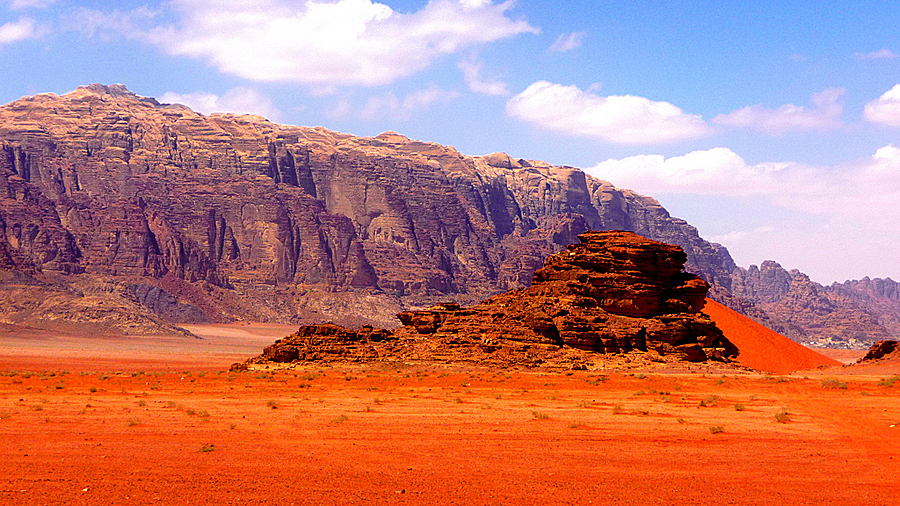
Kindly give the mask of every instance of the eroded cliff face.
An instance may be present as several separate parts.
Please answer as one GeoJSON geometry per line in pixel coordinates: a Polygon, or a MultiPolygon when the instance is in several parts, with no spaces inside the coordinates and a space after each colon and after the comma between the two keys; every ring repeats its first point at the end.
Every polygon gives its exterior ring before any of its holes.
{"type": "MultiPolygon", "coordinates": [[[[544,259],[587,230],[623,229],[684,248],[689,269],[727,291],[734,264],[723,247],[703,241],[692,226],[671,216],[654,200],[586,176],[581,170],[512,158],[502,153],[472,158],[446,146],[416,141],[391,132],[367,139],[321,129],[279,125],[256,116],[201,115],[179,105],[166,105],[132,94],[122,86],[91,85],[62,96],[47,94],[24,98],[0,108],[0,268],[38,275],[43,282],[147,285],[127,300],[143,308],[168,308],[167,318],[201,318],[194,309],[177,306],[181,302],[198,309],[211,321],[244,318],[271,321],[333,321],[393,326],[396,311],[449,297],[465,303],[527,284],[544,259]]],[[[13,310],[4,308],[2,318],[14,318],[13,310]]]]}
{"type": "Polygon", "coordinates": [[[897,323],[896,314],[900,314],[900,306],[891,296],[896,293],[889,282],[865,280],[860,282],[848,282],[825,287],[810,280],[808,276],[797,270],[787,270],[774,261],[767,261],[758,266],[753,265],[748,269],[736,269],[733,276],[732,295],[752,302],[752,306],[745,308],[745,313],[770,328],[797,341],[824,347],[866,348],[874,341],[887,338],[892,335],[888,327],[897,323]]]}

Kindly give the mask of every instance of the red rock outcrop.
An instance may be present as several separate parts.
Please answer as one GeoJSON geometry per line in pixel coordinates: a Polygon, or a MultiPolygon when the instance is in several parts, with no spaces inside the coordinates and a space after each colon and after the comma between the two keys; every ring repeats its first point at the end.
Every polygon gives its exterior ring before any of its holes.
{"type": "Polygon", "coordinates": [[[700,313],[709,285],[695,275],[682,272],[686,254],[679,247],[656,242],[626,231],[590,232],[579,235],[581,242],[551,256],[536,273],[531,286],[495,296],[468,308],[449,302],[422,310],[401,312],[397,316],[405,326],[390,333],[365,327],[358,332],[333,325],[309,326],[269,347],[254,362],[410,359],[472,362],[501,365],[580,364],[586,356],[640,351],[687,361],[727,360],[738,352],[706,315],[700,313]]]}
{"type": "Polygon", "coordinates": [[[893,340],[882,340],[875,342],[865,356],[861,358],[859,362],[873,361],[883,359],[886,357],[895,357],[900,358],[900,342],[893,340]]]}

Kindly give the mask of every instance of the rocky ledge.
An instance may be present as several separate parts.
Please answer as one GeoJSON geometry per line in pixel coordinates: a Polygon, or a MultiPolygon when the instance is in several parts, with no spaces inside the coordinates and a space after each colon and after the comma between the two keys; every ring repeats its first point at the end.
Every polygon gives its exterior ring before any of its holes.
{"type": "Polygon", "coordinates": [[[864,362],[880,360],[886,358],[900,357],[900,343],[896,340],[880,340],[873,344],[865,356],[860,359],[859,362],[864,362]]]}
{"type": "Polygon", "coordinates": [[[709,318],[700,312],[710,285],[696,276],[682,271],[687,256],[680,247],[657,242],[627,231],[586,232],[578,236],[581,242],[549,257],[544,266],[536,272],[531,286],[497,295],[469,308],[447,303],[421,310],[401,312],[397,315],[404,327],[393,330],[377,330],[367,326],[357,331],[331,324],[304,326],[296,333],[266,348],[263,354],[235,367],[247,368],[250,364],[337,361],[410,360],[449,362],[471,362],[488,365],[558,366],[584,369],[595,360],[623,353],[657,361],[727,361],[738,352],[709,318]]]}

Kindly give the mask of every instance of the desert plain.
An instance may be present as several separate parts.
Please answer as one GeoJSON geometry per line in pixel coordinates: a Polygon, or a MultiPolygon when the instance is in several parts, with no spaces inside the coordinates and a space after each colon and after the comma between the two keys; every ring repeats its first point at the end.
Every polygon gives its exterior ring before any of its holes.
{"type": "Polygon", "coordinates": [[[630,367],[622,360],[592,371],[501,370],[462,365],[392,362],[229,371],[229,365],[255,354],[294,327],[238,324],[189,327],[202,338],[102,338],[17,332],[0,334],[0,500],[4,504],[442,504],[893,505],[900,496],[900,366],[890,363],[872,367],[825,367],[782,374],[705,366],[678,369],[630,367]]]}

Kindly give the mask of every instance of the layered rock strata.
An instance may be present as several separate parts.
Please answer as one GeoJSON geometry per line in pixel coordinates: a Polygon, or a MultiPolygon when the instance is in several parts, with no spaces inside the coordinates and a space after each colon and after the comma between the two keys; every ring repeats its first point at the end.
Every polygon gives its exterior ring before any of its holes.
{"type": "Polygon", "coordinates": [[[811,280],[808,276],[797,270],[787,270],[774,261],[767,261],[758,266],[753,265],[748,269],[735,269],[732,281],[732,295],[752,303],[741,311],[768,327],[796,341],[813,346],[864,349],[876,341],[888,338],[900,331],[900,305],[894,283],[890,280],[867,280],[824,286],[811,280]]]}
{"type": "Polygon", "coordinates": [[[629,232],[588,232],[578,236],[581,242],[549,257],[545,265],[536,272],[531,286],[492,297],[468,308],[448,302],[422,310],[401,312],[398,317],[405,326],[392,332],[364,328],[357,332],[333,325],[308,326],[272,346],[250,363],[336,360],[417,359],[445,361],[473,361],[479,363],[533,365],[561,362],[575,364],[598,354],[616,354],[635,351],[687,361],[727,360],[738,352],[706,315],[700,313],[709,285],[697,276],[682,271],[686,256],[681,248],[647,239],[629,232]]]}
{"type": "MultiPolygon", "coordinates": [[[[703,241],[691,225],[671,217],[655,200],[589,177],[578,169],[498,154],[474,157],[434,143],[415,141],[390,131],[369,139],[315,128],[274,124],[258,116],[205,115],[136,95],[120,85],[91,85],[62,96],[45,93],[0,106],[0,269],[31,273],[52,284],[86,283],[80,278],[148,285],[135,292],[138,301],[172,318],[196,322],[201,316],[176,304],[187,303],[203,310],[208,321],[239,319],[292,322],[332,320],[355,325],[367,322],[389,327],[397,310],[448,299],[470,303],[496,293],[526,285],[545,258],[589,229],[625,229],[684,247],[689,268],[727,289],[734,264],[723,247],[703,241]],[[195,286],[202,299],[171,301],[151,288],[165,289],[160,280],[173,277],[195,286]]],[[[20,317],[2,308],[0,320],[20,317]]]]}

